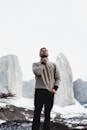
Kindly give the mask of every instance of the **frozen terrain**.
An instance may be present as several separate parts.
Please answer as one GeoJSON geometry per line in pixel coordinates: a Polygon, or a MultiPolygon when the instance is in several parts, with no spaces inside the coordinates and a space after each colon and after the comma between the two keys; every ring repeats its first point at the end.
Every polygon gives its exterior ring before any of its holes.
{"type": "Polygon", "coordinates": [[[74,96],[73,85],[73,79],[72,72],[71,68],[67,59],[64,55],[64,54],[61,53],[57,56],[56,63],[60,73],[61,83],[60,81],[59,91],[58,89],[57,93],[55,97],[55,100],[56,104],[60,105],[61,106],[65,106],[70,105],[75,103],[74,98],[75,100],[74,96]]]}
{"type": "MultiPolygon", "coordinates": [[[[29,124],[32,124],[33,114],[34,107],[33,103],[33,99],[19,98],[12,98],[10,99],[6,99],[0,100],[0,106],[2,113],[3,116],[0,117],[2,118],[1,123],[2,123],[6,121],[6,122],[10,121],[14,121],[12,123],[16,120],[17,122],[15,122],[17,126],[18,120],[20,122],[21,120],[21,125],[25,124],[27,123],[27,127],[32,126],[29,124]],[[6,117],[6,110],[8,115],[6,117]],[[15,117],[14,115],[15,112],[15,117]],[[26,122],[28,121],[28,123],[26,122]]],[[[85,108],[76,101],[74,105],[70,105],[65,107],[61,107],[57,105],[54,105],[54,106],[51,113],[51,122],[60,124],[61,125],[65,125],[62,127],[67,127],[67,129],[83,129],[85,128],[86,130],[87,124],[86,126],[87,122],[87,109],[85,108]]],[[[43,122],[44,116],[44,108],[42,111],[41,122],[43,122]]]]}
{"type": "Polygon", "coordinates": [[[19,97],[22,96],[22,73],[19,63],[17,56],[13,55],[6,55],[8,56],[4,56],[0,58],[0,93],[10,93],[14,94],[19,97]]]}

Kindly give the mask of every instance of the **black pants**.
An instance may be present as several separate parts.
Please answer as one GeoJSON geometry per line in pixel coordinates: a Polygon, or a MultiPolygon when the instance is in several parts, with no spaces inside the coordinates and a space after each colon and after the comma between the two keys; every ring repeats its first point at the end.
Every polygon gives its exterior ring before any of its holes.
{"type": "Polygon", "coordinates": [[[54,96],[52,93],[45,89],[36,89],[35,92],[34,105],[35,105],[34,114],[32,128],[32,130],[39,130],[40,126],[40,119],[41,111],[43,107],[44,104],[44,108],[45,112],[44,110],[45,117],[43,126],[43,130],[50,130],[50,113],[53,106],[54,96]]]}

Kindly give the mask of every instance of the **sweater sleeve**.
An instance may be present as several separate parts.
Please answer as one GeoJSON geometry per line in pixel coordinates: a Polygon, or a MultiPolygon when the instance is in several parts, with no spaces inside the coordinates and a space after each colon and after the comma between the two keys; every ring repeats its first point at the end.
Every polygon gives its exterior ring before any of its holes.
{"type": "Polygon", "coordinates": [[[60,80],[60,75],[57,65],[55,63],[55,69],[54,74],[55,82],[54,86],[57,86],[58,87],[60,83],[61,79],[60,80]]]}
{"type": "Polygon", "coordinates": [[[43,70],[43,65],[42,64],[34,63],[33,63],[32,67],[33,73],[37,76],[41,76],[41,74],[43,70]]]}

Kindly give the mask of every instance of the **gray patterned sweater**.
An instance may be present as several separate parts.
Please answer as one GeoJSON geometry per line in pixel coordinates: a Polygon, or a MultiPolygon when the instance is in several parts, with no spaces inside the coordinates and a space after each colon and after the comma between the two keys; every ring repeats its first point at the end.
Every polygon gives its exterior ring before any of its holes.
{"type": "Polygon", "coordinates": [[[54,85],[59,86],[60,78],[60,76],[58,68],[55,63],[49,62],[46,63],[46,65],[41,64],[41,62],[36,62],[38,63],[33,63],[32,69],[34,74],[35,74],[36,83],[35,84],[35,88],[44,89],[46,89],[50,91],[54,86],[54,85]]]}

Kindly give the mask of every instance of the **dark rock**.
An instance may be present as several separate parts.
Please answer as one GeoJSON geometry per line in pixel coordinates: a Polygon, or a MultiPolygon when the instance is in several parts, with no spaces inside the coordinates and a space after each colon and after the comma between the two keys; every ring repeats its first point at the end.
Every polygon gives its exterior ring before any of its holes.
{"type": "MultiPolygon", "coordinates": [[[[6,120],[6,122],[1,124],[0,125],[0,130],[31,130],[32,123],[33,117],[33,110],[31,110],[27,109],[27,110],[24,108],[19,108],[12,105],[9,106],[8,104],[5,108],[1,108],[0,111],[0,119],[5,120],[6,120]]],[[[55,117],[56,118],[51,118],[51,130],[78,130],[76,129],[81,130],[86,130],[87,128],[87,114],[85,113],[79,113],[75,116],[71,118],[67,116],[67,118],[65,118],[61,115],[63,114],[54,113],[56,114],[55,117]]],[[[43,124],[43,119],[44,115],[42,112],[41,117],[41,123],[40,127],[41,126],[40,130],[42,130],[43,124]]]]}

